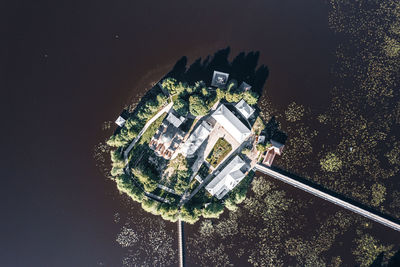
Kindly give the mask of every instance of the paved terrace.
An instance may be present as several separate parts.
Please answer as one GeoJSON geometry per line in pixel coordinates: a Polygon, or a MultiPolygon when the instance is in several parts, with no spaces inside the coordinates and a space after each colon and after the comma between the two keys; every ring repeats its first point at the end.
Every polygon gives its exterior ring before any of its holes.
{"type": "Polygon", "coordinates": [[[299,181],[295,179],[285,175],[270,168],[256,163],[254,169],[286,183],[326,200],[334,204],[356,213],[372,220],[379,223],[389,227],[397,231],[400,231],[400,224],[393,221],[385,218],[377,214],[360,207],[362,205],[353,204],[349,202],[322,191],[299,181]]]}

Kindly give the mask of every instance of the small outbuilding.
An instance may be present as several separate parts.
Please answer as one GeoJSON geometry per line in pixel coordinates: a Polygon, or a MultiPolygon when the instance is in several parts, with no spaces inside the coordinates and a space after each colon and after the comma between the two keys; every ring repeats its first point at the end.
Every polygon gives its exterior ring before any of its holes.
{"type": "Polygon", "coordinates": [[[250,106],[247,103],[243,98],[242,100],[238,102],[235,106],[235,107],[239,112],[242,115],[247,119],[254,113],[254,109],[250,106]]]}
{"type": "Polygon", "coordinates": [[[270,141],[271,145],[268,149],[264,158],[263,163],[264,164],[268,166],[271,166],[275,157],[275,155],[281,155],[284,147],[284,145],[279,142],[276,141],[271,139],[270,141]]]}
{"type": "Polygon", "coordinates": [[[125,110],[123,110],[123,111],[119,116],[115,122],[119,127],[123,127],[125,123],[128,118],[128,112],[125,110]]]}
{"type": "Polygon", "coordinates": [[[218,72],[220,71],[214,71],[212,79],[211,85],[215,87],[224,88],[228,81],[229,75],[228,73],[218,72]]]}
{"type": "Polygon", "coordinates": [[[243,81],[239,87],[239,90],[240,92],[247,91],[251,90],[252,86],[251,86],[245,82],[243,81]]]}

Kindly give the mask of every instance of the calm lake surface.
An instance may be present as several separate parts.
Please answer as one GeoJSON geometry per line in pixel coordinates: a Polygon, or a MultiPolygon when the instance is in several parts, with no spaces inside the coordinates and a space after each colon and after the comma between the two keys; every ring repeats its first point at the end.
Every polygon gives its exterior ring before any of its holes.
{"type": "MultiPolygon", "coordinates": [[[[293,101],[316,108],[322,107],[328,103],[332,80],[330,69],[335,60],[333,52],[338,43],[328,25],[328,6],[322,1],[271,0],[233,1],[77,1],[11,1],[4,7],[6,32],[1,43],[1,80],[3,127],[2,187],[1,202],[2,207],[0,261],[1,266],[120,266],[125,252],[115,240],[122,226],[114,222],[116,212],[125,217],[131,209],[140,207],[126,202],[126,198],[120,196],[113,182],[106,179],[97,166],[93,157],[94,147],[112,132],[101,130],[103,122],[115,119],[123,107],[142,94],[172,68],[182,56],[188,56],[188,65],[199,57],[203,58],[229,46],[231,59],[241,52],[260,51],[259,63],[268,66],[270,72],[264,91],[277,108],[283,108],[293,101]]],[[[168,224],[168,228],[175,230],[175,224],[168,224]]]]}

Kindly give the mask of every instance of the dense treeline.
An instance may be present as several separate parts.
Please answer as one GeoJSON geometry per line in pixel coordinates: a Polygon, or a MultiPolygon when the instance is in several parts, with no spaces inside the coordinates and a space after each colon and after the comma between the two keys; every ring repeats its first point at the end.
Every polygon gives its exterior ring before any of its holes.
{"type": "Polygon", "coordinates": [[[250,105],[256,104],[258,100],[258,94],[252,91],[240,92],[237,85],[237,81],[233,80],[229,81],[226,88],[218,88],[215,90],[209,90],[206,86],[204,82],[200,81],[191,86],[186,83],[179,82],[173,78],[167,78],[162,81],[162,85],[170,94],[174,96],[174,108],[180,115],[184,116],[188,114],[188,112],[195,116],[202,116],[207,114],[212,106],[218,101],[223,99],[228,102],[237,102],[243,99],[250,105]]]}

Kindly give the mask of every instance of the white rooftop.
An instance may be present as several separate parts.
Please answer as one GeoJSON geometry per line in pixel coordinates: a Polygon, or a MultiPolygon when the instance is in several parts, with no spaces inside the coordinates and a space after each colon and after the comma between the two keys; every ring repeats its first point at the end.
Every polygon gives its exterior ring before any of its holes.
{"type": "Polygon", "coordinates": [[[234,137],[234,139],[241,143],[251,134],[251,131],[223,104],[221,104],[215,111],[212,115],[213,118],[220,124],[224,127],[226,131],[234,137]]]}
{"type": "Polygon", "coordinates": [[[193,156],[196,151],[201,145],[209,135],[212,129],[204,120],[202,124],[197,127],[183,145],[181,151],[183,154],[189,157],[193,156]]]}
{"type": "Polygon", "coordinates": [[[115,122],[117,125],[121,127],[125,124],[126,120],[120,116],[119,116],[115,122]]]}
{"type": "Polygon", "coordinates": [[[250,106],[247,103],[243,98],[242,100],[238,102],[235,106],[236,109],[247,119],[254,113],[254,109],[250,106]]]}
{"type": "Polygon", "coordinates": [[[243,166],[248,165],[238,156],[236,156],[206,187],[206,189],[211,195],[215,196],[219,199],[223,198],[227,193],[231,190],[245,177],[245,173],[241,170],[243,166]]]}

